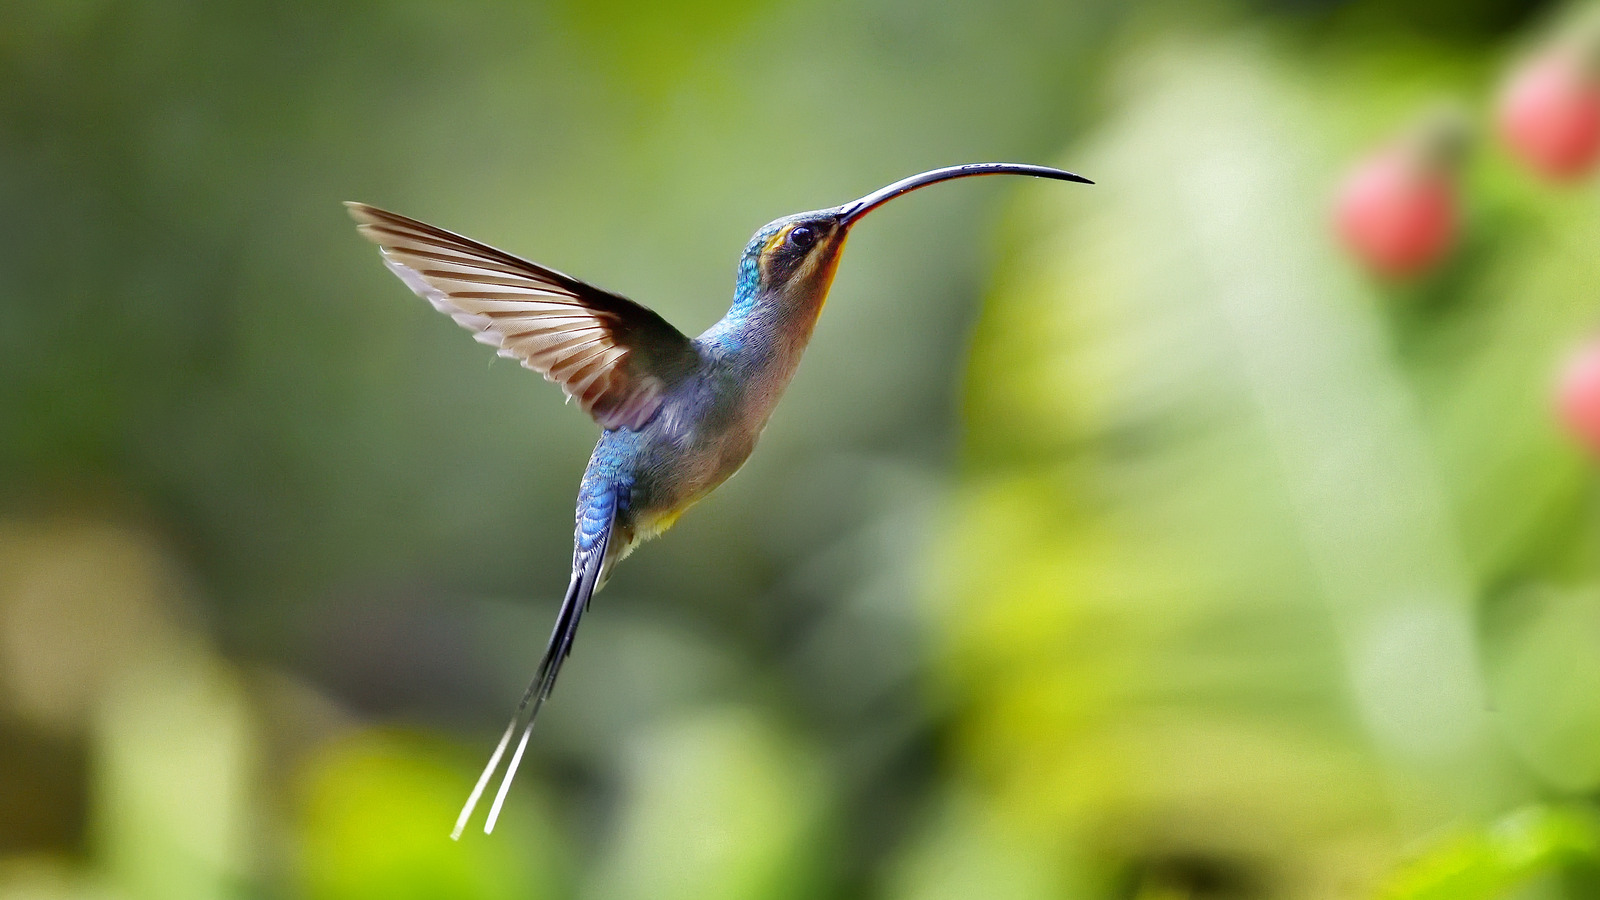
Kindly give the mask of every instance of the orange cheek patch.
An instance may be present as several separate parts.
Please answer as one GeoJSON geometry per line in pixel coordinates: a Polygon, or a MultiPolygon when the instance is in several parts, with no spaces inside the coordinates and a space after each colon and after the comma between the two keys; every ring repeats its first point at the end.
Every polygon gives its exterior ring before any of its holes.
{"type": "Polygon", "coordinates": [[[819,315],[826,302],[848,235],[841,235],[836,246],[828,252],[825,260],[820,261],[815,257],[807,261],[807,267],[816,270],[806,274],[817,279],[817,290],[820,298],[817,309],[819,315]]]}

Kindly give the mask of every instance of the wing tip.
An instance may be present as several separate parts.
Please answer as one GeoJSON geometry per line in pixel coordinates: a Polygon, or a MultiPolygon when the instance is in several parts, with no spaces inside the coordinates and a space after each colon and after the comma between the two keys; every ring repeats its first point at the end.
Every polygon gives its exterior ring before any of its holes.
{"type": "Polygon", "coordinates": [[[343,201],[342,204],[346,209],[351,218],[364,227],[387,225],[392,228],[397,226],[410,227],[422,226],[428,228],[425,224],[388,210],[359,201],[343,201]]]}

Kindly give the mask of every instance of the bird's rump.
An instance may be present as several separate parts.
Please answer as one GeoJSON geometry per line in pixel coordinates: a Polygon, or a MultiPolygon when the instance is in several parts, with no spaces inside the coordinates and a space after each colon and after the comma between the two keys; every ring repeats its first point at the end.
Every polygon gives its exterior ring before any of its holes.
{"type": "Polygon", "coordinates": [[[605,428],[640,428],[657,412],[669,387],[694,370],[699,358],[691,340],[647,307],[533,262],[417,220],[360,203],[346,203],[362,234],[380,247],[387,266],[411,288],[505,357],[513,358],[557,384],[605,428]]]}

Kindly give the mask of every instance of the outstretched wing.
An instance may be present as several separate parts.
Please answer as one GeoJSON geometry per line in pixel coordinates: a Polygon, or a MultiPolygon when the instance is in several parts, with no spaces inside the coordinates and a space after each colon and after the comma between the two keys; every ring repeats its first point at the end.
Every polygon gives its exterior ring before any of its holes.
{"type": "Polygon", "coordinates": [[[362,235],[380,246],[386,265],[413,290],[505,357],[513,358],[557,384],[605,428],[640,428],[657,412],[669,387],[694,370],[698,357],[692,341],[649,308],[556,271],[417,220],[360,203],[346,203],[362,235]]]}

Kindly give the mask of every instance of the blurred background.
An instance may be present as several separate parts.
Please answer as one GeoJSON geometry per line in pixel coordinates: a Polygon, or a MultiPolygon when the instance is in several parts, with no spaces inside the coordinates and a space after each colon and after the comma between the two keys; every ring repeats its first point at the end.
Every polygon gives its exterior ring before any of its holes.
{"type": "Polygon", "coordinates": [[[1506,74],[1565,30],[1574,10],[1513,0],[861,3],[589,0],[349,3],[25,0],[0,18],[0,899],[253,898],[668,898],[1600,898],[1600,511],[1593,446],[1555,395],[1562,363],[1600,321],[1600,207],[1592,181],[1541,178],[1496,133],[1495,99],[1506,74]],[[338,203],[358,198],[466,233],[641,300],[693,335],[722,315],[744,241],[770,218],[842,202],[923,168],[983,159],[1061,164],[1099,183],[967,180],[898,200],[858,228],[800,374],[745,471],[618,569],[587,621],[495,834],[448,841],[450,825],[542,651],[568,573],[574,491],[597,429],[550,385],[481,348],[388,275],[338,203]],[[1445,171],[1453,239],[1415,272],[1374,274],[1333,225],[1342,179],[1441,106],[1474,138],[1445,171]]]}

